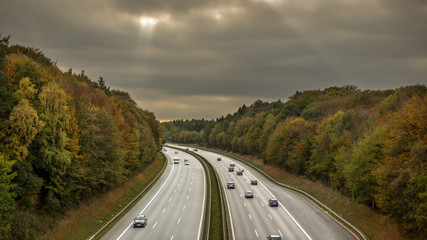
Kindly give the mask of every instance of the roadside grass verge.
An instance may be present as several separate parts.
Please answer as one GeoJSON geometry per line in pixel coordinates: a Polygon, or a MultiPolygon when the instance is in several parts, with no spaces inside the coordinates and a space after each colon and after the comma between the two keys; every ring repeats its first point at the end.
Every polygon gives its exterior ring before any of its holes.
{"type": "Polygon", "coordinates": [[[64,240],[87,239],[108,221],[118,212],[138,195],[157,175],[162,169],[164,165],[165,159],[161,153],[157,158],[141,172],[136,174],[126,182],[110,191],[87,200],[77,208],[66,212],[63,218],[59,220],[56,226],[47,231],[44,235],[38,237],[39,240],[64,239],[64,240]]]}
{"type": "Polygon", "coordinates": [[[369,239],[394,239],[398,240],[405,239],[399,229],[398,225],[384,216],[378,213],[371,208],[363,204],[360,204],[343,195],[338,191],[332,189],[319,181],[313,181],[303,176],[292,175],[285,170],[280,168],[264,164],[262,160],[253,156],[241,155],[217,149],[208,149],[219,153],[223,153],[226,155],[230,155],[248,162],[270,175],[275,180],[282,183],[301,190],[311,195],[327,206],[342,217],[354,225],[365,233],[369,239]]]}

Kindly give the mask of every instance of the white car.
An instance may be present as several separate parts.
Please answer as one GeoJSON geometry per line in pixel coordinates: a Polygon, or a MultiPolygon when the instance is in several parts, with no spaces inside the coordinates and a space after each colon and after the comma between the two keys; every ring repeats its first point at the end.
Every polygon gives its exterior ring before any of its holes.
{"type": "Polygon", "coordinates": [[[269,235],[267,238],[267,240],[281,240],[282,239],[281,236],[275,234],[273,235],[269,235]]]}

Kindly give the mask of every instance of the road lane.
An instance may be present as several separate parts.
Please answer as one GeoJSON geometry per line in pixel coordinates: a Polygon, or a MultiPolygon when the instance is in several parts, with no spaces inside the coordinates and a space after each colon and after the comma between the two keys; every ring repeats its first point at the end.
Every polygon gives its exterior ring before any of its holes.
{"type": "Polygon", "coordinates": [[[204,203],[206,191],[205,186],[206,182],[203,168],[197,159],[182,151],[166,148],[167,152],[164,152],[168,159],[168,164],[164,174],[150,191],[119,221],[104,235],[102,239],[115,239],[120,240],[127,239],[200,239],[202,233],[201,229],[202,225],[204,210],[204,203]],[[148,225],[144,228],[133,228],[132,219],[139,213],[145,214],[148,220],[148,225]],[[172,158],[176,156],[180,157],[180,164],[173,164],[172,158]],[[185,164],[184,159],[188,160],[189,165],[185,164]]]}
{"type": "Polygon", "coordinates": [[[294,192],[279,186],[266,179],[263,175],[254,170],[249,166],[228,157],[207,151],[200,150],[196,152],[207,159],[217,169],[220,176],[223,181],[231,211],[235,239],[263,239],[270,234],[277,234],[282,235],[286,239],[357,239],[353,234],[308,200],[300,195],[294,192]],[[240,168],[245,169],[242,176],[236,175],[236,172],[228,172],[230,162],[235,164],[235,171],[240,168]],[[277,198],[279,201],[279,207],[270,207],[267,201],[271,198],[277,198]],[[246,199],[244,196],[246,190],[251,190],[254,194],[254,199],[246,199]],[[236,185],[236,189],[226,189],[226,185],[228,181],[233,181],[236,185]],[[250,185],[250,179],[258,179],[258,185],[250,185]],[[219,156],[222,161],[216,161],[219,156]]]}

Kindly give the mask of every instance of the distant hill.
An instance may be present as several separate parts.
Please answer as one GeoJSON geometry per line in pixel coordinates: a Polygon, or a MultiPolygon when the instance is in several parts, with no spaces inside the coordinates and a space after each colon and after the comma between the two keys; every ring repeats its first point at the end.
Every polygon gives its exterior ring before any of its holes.
{"type": "Polygon", "coordinates": [[[297,92],[285,102],[278,101],[270,103],[258,100],[249,106],[242,105],[236,112],[211,121],[203,120],[178,120],[162,123],[166,134],[176,143],[195,143],[210,147],[215,147],[243,154],[251,154],[261,157],[266,163],[281,167],[297,175],[304,175],[314,179],[319,179],[334,188],[362,203],[369,205],[398,222],[411,238],[426,238],[427,225],[427,88],[423,85],[408,86],[389,90],[361,90],[354,86],[331,87],[326,89],[297,92]]]}
{"type": "Polygon", "coordinates": [[[71,208],[78,206],[82,200],[87,199],[96,194],[105,192],[121,183],[153,161],[160,146],[159,133],[159,124],[153,113],[139,108],[128,93],[118,90],[112,90],[106,86],[102,77],[96,82],[91,80],[82,72],[78,74],[69,71],[63,72],[38,49],[22,46],[9,44],[9,37],[0,37],[0,220],[0,239],[33,239],[60,214],[71,208]]]}

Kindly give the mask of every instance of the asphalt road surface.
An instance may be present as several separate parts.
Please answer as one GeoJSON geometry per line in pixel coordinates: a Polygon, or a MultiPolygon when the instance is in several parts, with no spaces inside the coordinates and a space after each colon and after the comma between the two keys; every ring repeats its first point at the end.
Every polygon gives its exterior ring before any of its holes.
{"type": "Polygon", "coordinates": [[[297,240],[310,239],[314,240],[353,239],[357,239],[354,235],[322,210],[305,198],[298,194],[285,188],[279,186],[266,179],[263,175],[254,170],[249,166],[222,155],[198,149],[197,153],[205,158],[217,169],[224,186],[231,213],[234,238],[238,240],[243,239],[265,239],[270,234],[278,234],[287,240],[293,239],[297,240]],[[269,206],[269,198],[276,198],[279,202],[279,207],[274,207],[269,206]],[[245,193],[248,189],[253,192],[255,198],[245,198],[245,193]],[[227,182],[235,182],[236,189],[227,189],[227,182]],[[240,167],[244,169],[243,176],[235,174],[240,167]],[[235,163],[234,172],[229,172],[230,163],[235,163]],[[258,185],[251,185],[251,180],[257,180],[258,185]],[[216,160],[221,157],[221,161],[216,160]]]}
{"type": "Polygon", "coordinates": [[[153,239],[177,240],[182,239],[201,239],[205,197],[205,188],[206,182],[204,170],[198,160],[182,151],[179,151],[166,147],[164,153],[168,159],[168,163],[165,171],[158,181],[135,206],[101,238],[110,240],[153,239]],[[142,228],[133,228],[133,218],[141,213],[144,214],[148,220],[147,226],[142,228]],[[177,156],[181,159],[179,164],[173,164],[172,157],[177,156]],[[184,159],[188,159],[188,165],[185,164],[184,159]]]}

